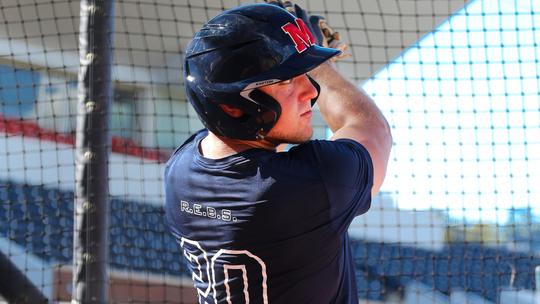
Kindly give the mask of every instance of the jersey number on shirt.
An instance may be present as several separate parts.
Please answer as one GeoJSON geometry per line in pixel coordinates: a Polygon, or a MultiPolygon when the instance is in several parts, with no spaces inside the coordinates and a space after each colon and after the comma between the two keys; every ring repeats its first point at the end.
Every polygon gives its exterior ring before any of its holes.
{"type": "Polygon", "coordinates": [[[232,304],[231,295],[236,294],[243,294],[245,304],[250,303],[250,299],[260,301],[261,297],[263,304],[268,304],[267,289],[267,282],[266,265],[259,257],[246,250],[231,250],[221,249],[212,254],[210,261],[206,252],[197,241],[190,240],[182,237],[180,244],[183,249],[184,254],[191,266],[192,272],[192,278],[195,284],[197,291],[200,304],[206,304],[213,300],[213,303],[218,303],[218,294],[225,296],[228,304],[232,304]],[[260,285],[262,288],[250,288],[249,283],[260,285]],[[233,277],[241,277],[242,280],[232,280],[233,277]],[[262,291],[262,293],[255,294],[256,289],[262,291]],[[224,282],[218,286],[217,282],[224,282]]]}

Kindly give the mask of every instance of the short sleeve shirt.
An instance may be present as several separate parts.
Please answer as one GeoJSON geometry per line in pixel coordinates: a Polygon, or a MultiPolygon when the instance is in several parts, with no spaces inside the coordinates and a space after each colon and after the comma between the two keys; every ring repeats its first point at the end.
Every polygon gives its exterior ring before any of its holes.
{"type": "Polygon", "coordinates": [[[252,149],[221,159],[207,159],[199,151],[199,144],[208,132],[201,131],[190,138],[173,154],[165,169],[166,213],[171,231],[178,242],[191,271],[200,303],[358,303],[353,261],[348,242],[347,230],[354,217],[366,212],[370,207],[373,172],[371,159],[366,149],[356,141],[345,139],[333,141],[313,140],[279,153],[261,149],[252,149]]]}

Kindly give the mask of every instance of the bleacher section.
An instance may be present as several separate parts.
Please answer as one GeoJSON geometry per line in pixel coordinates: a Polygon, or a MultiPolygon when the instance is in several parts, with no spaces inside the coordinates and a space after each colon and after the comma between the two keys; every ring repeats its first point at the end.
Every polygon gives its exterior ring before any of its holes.
{"type": "MultiPolygon", "coordinates": [[[[357,281],[360,299],[382,300],[391,292],[403,292],[403,288],[412,281],[417,281],[448,295],[453,289],[476,293],[492,301],[497,302],[500,290],[509,286],[512,279],[514,288],[521,289],[533,289],[534,279],[534,267],[540,264],[540,258],[528,253],[512,252],[498,248],[490,248],[475,244],[450,245],[438,252],[422,249],[397,245],[353,240],[351,244],[357,267],[357,281]]],[[[73,193],[57,190],[42,186],[24,185],[8,181],[0,181],[0,235],[24,247],[27,251],[53,264],[72,264],[73,229],[73,193]]],[[[110,236],[110,261],[113,268],[122,270],[179,276],[190,276],[186,271],[180,248],[168,231],[164,216],[164,210],[160,207],[115,199],[111,199],[110,236]]]]}
{"type": "Polygon", "coordinates": [[[356,258],[357,269],[362,271],[357,272],[357,277],[367,276],[377,280],[383,284],[370,284],[369,288],[363,287],[359,280],[360,295],[364,291],[364,297],[376,299],[377,290],[380,298],[384,298],[387,291],[403,289],[412,280],[420,282],[435,290],[449,295],[452,290],[458,290],[475,293],[497,304],[500,291],[511,286],[516,289],[534,289],[534,267],[540,264],[540,258],[531,253],[513,252],[500,248],[485,247],[478,244],[452,244],[437,252],[391,244],[375,243],[356,240],[352,242],[353,254],[356,258]]]}
{"type": "MultiPolygon", "coordinates": [[[[61,264],[72,264],[73,236],[73,211],[74,193],[62,191],[40,186],[23,185],[0,180],[0,235],[24,247],[27,251],[49,262],[61,264]]],[[[163,209],[152,205],[142,204],[116,199],[112,199],[110,217],[110,262],[112,267],[120,270],[143,271],[159,274],[182,275],[187,274],[179,246],[169,233],[165,221],[163,209]]]]}

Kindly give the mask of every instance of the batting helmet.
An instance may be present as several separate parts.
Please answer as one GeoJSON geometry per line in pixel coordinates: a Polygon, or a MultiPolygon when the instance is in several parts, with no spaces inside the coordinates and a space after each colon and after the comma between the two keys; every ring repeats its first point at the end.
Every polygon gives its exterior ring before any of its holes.
{"type": "MultiPolygon", "coordinates": [[[[252,4],[225,11],[209,21],[197,32],[187,48],[184,66],[184,74],[187,97],[207,129],[216,134],[225,137],[248,140],[262,139],[277,122],[281,112],[281,107],[277,101],[257,88],[293,78],[311,70],[341,51],[318,46],[314,37],[304,22],[280,7],[267,4],[252,4]],[[224,104],[243,110],[243,116],[235,118],[230,116],[221,109],[220,104],[224,104]]],[[[310,78],[315,87],[319,90],[317,83],[310,78]]]]}

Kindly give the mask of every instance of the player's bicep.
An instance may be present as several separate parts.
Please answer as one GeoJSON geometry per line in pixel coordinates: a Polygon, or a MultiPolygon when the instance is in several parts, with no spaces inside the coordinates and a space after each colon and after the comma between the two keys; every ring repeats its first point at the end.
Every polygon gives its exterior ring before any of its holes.
{"type": "Polygon", "coordinates": [[[384,180],[386,173],[387,165],[391,146],[391,142],[385,136],[385,134],[373,134],[377,132],[383,132],[371,127],[369,131],[363,132],[356,126],[352,125],[350,126],[346,126],[336,131],[330,140],[334,141],[340,139],[348,139],[353,140],[361,144],[368,152],[372,162],[373,168],[373,184],[371,192],[373,197],[378,192],[384,180]]]}

